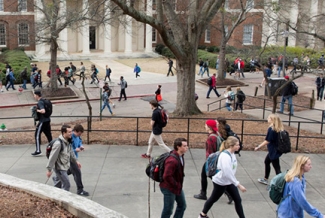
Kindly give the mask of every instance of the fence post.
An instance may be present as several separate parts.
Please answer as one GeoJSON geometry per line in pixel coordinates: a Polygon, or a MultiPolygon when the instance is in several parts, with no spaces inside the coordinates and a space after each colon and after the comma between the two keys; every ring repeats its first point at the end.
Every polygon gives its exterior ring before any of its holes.
{"type": "Polygon", "coordinates": [[[87,116],[87,144],[89,144],[90,140],[89,141],[89,137],[90,123],[89,116],[87,116]]]}
{"type": "Polygon", "coordinates": [[[323,130],[323,126],[325,114],[325,110],[323,110],[322,113],[321,123],[321,127],[320,134],[322,134],[323,130]]]}
{"type": "Polygon", "coordinates": [[[289,113],[289,119],[288,126],[292,125],[291,124],[291,113],[289,113]]]}
{"type": "Polygon", "coordinates": [[[100,95],[99,93],[100,97],[100,121],[102,121],[102,114],[101,110],[102,106],[102,93],[101,95],[102,91],[102,88],[98,89],[100,90],[100,95]]]}
{"type": "Polygon", "coordinates": [[[136,121],[136,146],[138,146],[138,133],[139,123],[139,119],[137,116],[136,121]]]}
{"type": "Polygon", "coordinates": [[[187,122],[188,120],[187,125],[187,140],[188,146],[190,144],[189,139],[190,123],[190,118],[187,118],[187,122]]]}
{"type": "Polygon", "coordinates": [[[242,127],[241,132],[241,141],[243,144],[243,140],[244,126],[244,120],[242,120],[242,122],[241,129],[242,127]]]}
{"type": "Polygon", "coordinates": [[[264,98],[263,103],[263,121],[265,118],[265,112],[266,100],[264,98]]]}
{"type": "Polygon", "coordinates": [[[300,132],[300,122],[298,122],[297,134],[296,145],[296,152],[298,149],[299,140],[300,132]]]}

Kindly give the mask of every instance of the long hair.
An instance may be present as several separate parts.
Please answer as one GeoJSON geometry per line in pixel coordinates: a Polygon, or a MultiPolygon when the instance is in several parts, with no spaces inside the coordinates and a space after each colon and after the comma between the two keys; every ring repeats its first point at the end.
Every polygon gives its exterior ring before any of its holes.
{"type": "Polygon", "coordinates": [[[301,181],[302,177],[303,173],[304,173],[303,168],[304,166],[310,158],[308,156],[302,155],[300,155],[295,158],[294,163],[292,167],[287,173],[285,177],[286,182],[290,182],[293,181],[294,177],[298,177],[301,181]]]}
{"type": "Polygon", "coordinates": [[[225,118],[223,117],[218,117],[217,120],[219,124],[218,125],[218,130],[222,138],[226,140],[228,135],[226,129],[226,125],[227,123],[225,118]]]}
{"type": "Polygon", "coordinates": [[[273,130],[277,132],[279,132],[283,130],[284,130],[284,128],[282,122],[280,118],[277,114],[270,114],[269,117],[271,120],[272,124],[270,126],[272,129],[273,130]]]}
{"type": "Polygon", "coordinates": [[[220,147],[219,151],[222,151],[231,147],[235,146],[238,141],[238,139],[237,138],[233,136],[229,136],[225,141],[223,141],[220,147]]]}

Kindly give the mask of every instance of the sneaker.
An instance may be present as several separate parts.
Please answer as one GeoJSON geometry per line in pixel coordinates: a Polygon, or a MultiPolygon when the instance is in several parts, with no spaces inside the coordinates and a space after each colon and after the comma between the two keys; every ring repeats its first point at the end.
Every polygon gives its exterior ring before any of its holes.
{"type": "Polygon", "coordinates": [[[42,152],[38,152],[34,151],[36,152],[30,154],[33,156],[38,156],[42,154],[42,152]]]}
{"type": "Polygon", "coordinates": [[[200,213],[198,218],[209,218],[208,215],[204,216],[203,217],[200,213]]]}
{"type": "Polygon", "coordinates": [[[140,156],[143,158],[151,158],[151,156],[146,154],[147,153],[143,154],[140,156]]]}
{"type": "Polygon", "coordinates": [[[282,112],[278,110],[278,111],[275,112],[282,114],[284,113],[282,112]]]}
{"type": "Polygon", "coordinates": [[[206,97],[208,99],[211,97],[206,97]]]}
{"type": "Polygon", "coordinates": [[[116,114],[112,113],[111,116],[114,116],[116,114]]]}
{"type": "Polygon", "coordinates": [[[202,193],[200,193],[196,195],[194,195],[194,198],[203,200],[207,200],[207,198],[206,194],[201,192],[202,193]]]}
{"type": "Polygon", "coordinates": [[[85,196],[89,196],[89,193],[88,192],[83,190],[83,191],[77,193],[78,195],[85,196]]]}
{"type": "Polygon", "coordinates": [[[258,181],[260,183],[265,184],[263,185],[268,185],[268,180],[267,180],[263,178],[259,178],[258,181]]]}
{"type": "Polygon", "coordinates": [[[115,108],[115,104],[113,104],[113,108],[115,108]]]}

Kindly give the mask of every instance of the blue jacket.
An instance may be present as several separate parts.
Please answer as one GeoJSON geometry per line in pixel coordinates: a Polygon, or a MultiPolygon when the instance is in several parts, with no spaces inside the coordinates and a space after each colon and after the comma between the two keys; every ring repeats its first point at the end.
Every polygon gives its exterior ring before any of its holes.
{"type": "Polygon", "coordinates": [[[289,193],[289,196],[287,197],[279,204],[278,209],[278,218],[303,218],[304,216],[304,209],[311,217],[323,218],[323,214],[311,205],[308,202],[305,195],[306,183],[304,176],[303,175],[302,180],[298,179],[298,177],[295,177],[293,181],[291,182],[286,183],[283,196],[287,196],[289,193]]]}
{"type": "Polygon", "coordinates": [[[79,137],[74,135],[74,133],[72,133],[72,147],[75,154],[76,158],[78,158],[78,151],[77,153],[76,148],[78,148],[82,146],[82,139],[79,137]]]}

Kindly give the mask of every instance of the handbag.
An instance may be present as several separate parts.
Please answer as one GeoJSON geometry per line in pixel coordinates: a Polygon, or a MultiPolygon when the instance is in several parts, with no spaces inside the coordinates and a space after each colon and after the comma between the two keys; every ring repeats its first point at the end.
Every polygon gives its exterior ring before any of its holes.
{"type": "Polygon", "coordinates": [[[162,101],[162,97],[161,94],[158,94],[156,97],[158,102],[161,101],[162,101]]]}

